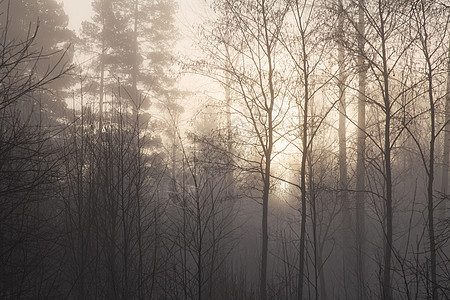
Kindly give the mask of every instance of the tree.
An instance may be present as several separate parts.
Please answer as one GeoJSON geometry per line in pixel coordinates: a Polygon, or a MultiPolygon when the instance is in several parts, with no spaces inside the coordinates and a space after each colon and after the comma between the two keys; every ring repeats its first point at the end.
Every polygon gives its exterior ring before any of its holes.
{"type": "Polygon", "coordinates": [[[97,0],[93,2],[94,16],[91,22],[84,22],[82,35],[85,49],[94,52],[93,71],[100,76],[92,76],[90,91],[97,95],[100,117],[96,119],[99,124],[95,146],[103,154],[97,156],[94,165],[98,172],[96,176],[100,187],[105,189],[98,197],[110,211],[105,216],[99,212],[98,218],[106,223],[97,225],[104,235],[103,242],[108,254],[104,259],[105,267],[109,268],[107,284],[110,296],[119,293],[128,297],[135,292],[140,296],[158,294],[158,274],[163,263],[157,259],[165,256],[160,233],[163,209],[157,200],[164,194],[160,181],[163,174],[160,155],[152,152],[159,137],[154,131],[154,122],[149,122],[149,115],[144,112],[149,107],[150,103],[159,102],[172,109],[176,92],[173,86],[174,82],[169,70],[174,62],[171,50],[176,31],[173,24],[176,6],[172,0],[150,1],[97,0]],[[119,164],[116,169],[110,162],[119,164]],[[152,158],[146,158],[150,150],[152,158]],[[148,232],[154,229],[154,235],[148,232]],[[134,152],[137,159],[132,159],[134,152]]]}
{"type": "MultiPolygon", "coordinates": [[[[314,96],[320,93],[331,80],[336,77],[336,73],[321,69],[321,61],[329,54],[326,45],[330,37],[319,30],[319,22],[315,22],[314,18],[319,18],[323,14],[317,1],[301,1],[297,0],[289,3],[289,9],[294,19],[295,33],[290,44],[288,38],[283,38],[283,45],[288,53],[289,61],[294,65],[296,90],[293,95],[298,113],[298,122],[296,126],[297,138],[301,141],[300,145],[294,144],[301,154],[300,163],[299,182],[298,186],[300,193],[300,224],[297,292],[296,299],[302,299],[304,295],[304,285],[307,248],[306,243],[307,234],[306,230],[307,218],[308,187],[307,183],[308,177],[307,163],[313,147],[313,143],[327,116],[338,102],[343,109],[342,103],[343,97],[343,61],[339,61],[340,65],[338,71],[341,75],[338,81],[340,92],[337,100],[331,100],[329,104],[325,103],[318,105],[314,103],[314,96]],[[322,114],[314,115],[313,105],[322,108],[322,114]]],[[[346,182],[345,167],[341,164],[342,180],[346,182]]],[[[343,151],[340,159],[343,164],[344,155],[343,151]]],[[[313,219],[313,231],[317,222],[313,219]]],[[[341,135],[340,139],[341,147],[343,140],[341,135]]],[[[320,257],[322,253],[313,254],[320,257]]],[[[342,127],[339,132],[342,136],[342,127]]],[[[319,248],[314,247],[314,252],[319,248]]],[[[316,289],[316,297],[319,294],[316,289]]]]}
{"type": "MultiPolygon", "coordinates": [[[[449,167],[450,145],[450,125],[448,125],[450,122],[450,40],[447,52],[447,85],[446,90],[445,113],[444,138],[443,153],[443,165],[441,179],[441,193],[443,194],[444,198],[448,191],[448,177],[449,167]]],[[[441,219],[445,219],[447,205],[445,199],[440,205],[440,209],[441,219]]]]}
{"type": "MultiPolygon", "coordinates": [[[[339,2],[337,10],[332,12],[338,15],[338,31],[337,35],[340,43],[340,51],[347,51],[351,59],[349,64],[352,67],[347,70],[347,77],[356,72],[358,80],[356,89],[350,81],[346,83],[341,80],[341,90],[345,88],[355,93],[358,100],[357,109],[358,116],[355,122],[347,112],[341,110],[340,119],[340,125],[345,122],[343,118],[350,121],[356,128],[357,133],[356,142],[356,157],[355,207],[355,224],[348,220],[345,228],[354,228],[354,230],[347,230],[349,234],[354,231],[356,255],[355,272],[356,277],[355,294],[360,298],[366,298],[364,282],[366,248],[365,243],[365,205],[365,179],[366,175],[365,168],[366,137],[367,133],[366,128],[366,103],[368,102],[367,91],[367,70],[368,68],[366,48],[365,9],[365,0],[359,1],[350,1],[348,6],[344,8],[343,3],[339,2]],[[349,28],[344,29],[344,24],[348,25],[349,28]]],[[[343,144],[342,149],[348,140],[341,138],[343,144]]],[[[353,244],[347,240],[343,243],[349,246],[353,244]]],[[[350,281],[349,277],[346,281],[350,281]]],[[[352,293],[349,289],[348,293],[352,293]]]]}
{"type": "Polygon", "coordinates": [[[383,213],[381,218],[383,230],[384,248],[383,263],[381,281],[382,299],[392,299],[391,273],[392,263],[392,254],[394,249],[393,240],[393,210],[394,206],[392,170],[392,154],[402,130],[398,130],[394,123],[398,120],[397,116],[403,111],[398,107],[405,107],[400,101],[403,92],[396,89],[393,78],[399,64],[404,62],[405,53],[411,46],[411,40],[403,40],[399,43],[394,42],[395,37],[403,34],[408,6],[400,2],[379,1],[369,2],[358,2],[357,7],[364,12],[365,23],[367,31],[363,35],[362,28],[358,28],[358,22],[351,22],[357,31],[359,42],[354,52],[364,56],[381,98],[371,97],[366,93],[367,100],[381,111],[383,126],[379,141],[371,135],[367,136],[380,153],[382,160],[382,166],[372,165],[382,174],[383,195],[380,195],[383,200],[383,213]],[[362,40],[368,46],[368,50],[362,52],[362,40]]]}
{"type": "MultiPolygon", "coordinates": [[[[435,6],[433,2],[423,1],[419,1],[414,5],[413,16],[414,34],[417,34],[417,46],[425,61],[424,78],[424,91],[428,100],[429,120],[430,135],[428,141],[429,147],[422,146],[415,133],[408,129],[419,149],[426,174],[427,180],[427,221],[429,248],[430,270],[428,279],[431,285],[431,299],[439,299],[439,284],[437,276],[437,248],[435,222],[435,194],[434,189],[436,157],[435,157],[437,136],[442,132],[443,128],[439,129],[437,125],[437,107],[436,102],[446,97],[437,97],[435,92],[439,89],[435,81],[438,81],[437,75],[442,59],[447,54],[443,51],[440,51],[444,42],[442,36],[442,32],[447,33],[447,26],[440,27],[439,6],[435,6]],[[425,158],[424,149],[427,149],[428,157],[425,158]]],[[[448,23],[448,15],[443,18],[448,23]]]]}
{"type": "MultiPolygon", "coordinates": [[[[15,37],[10,33],[20,29],[15,22],[11,21],[13,13],[19,13],[8,6],[9,2],[1,2],[2,14],[2,25],[0,29],[0,62],[0,151],[1,155],[0,168],[0,258],[2,266],[0,292],[2,298],[18,298],[22,297],[37,298],[59,297],[61,290],[59,278],[62,270],[58,267],[61,254],[57,242],[57,233],[52,220],[56,217],[55,201],[58,184],[57,180],[61,161],[57,155],[58,150],[54,142],[55,129],[42,126],[47,123],[42,119],[49,117],[47,91],[69,72],[70,68],[65,63],[71,56],[66,57],[67,50],[54,48],[52,52],[44,52],[37,43],[39,27],[27,24],[28,31],[15,37]]],[[[24,4],[17,2],[12,4],[24,4]]]]}
{"type": "Polygon", "coordinates": [[[99,132],[96,125],[98,118],[89,107],[81,106],[82,110],[78,114],[74,112],[65,142],[66,171],[64,195],[65,211],[65,224],[67,228],[67,249],[74,249],[69,256],[73,268],[67,271],[74,289],[68,293],[86,297],[129,298],[151,296],[156,290],[157,271],[160,271],[158,259],[162,258],[160,225],[163,211],[158,195],[165,167],[158,149],[160,141],[158,136],[151,133],[149,119],[140,107],[135,108],[137,113],[129,114],[118,101],[107,115],[110,122],[104,122],[103,132],[99,132]]]}
{"type": "Polygon", "coordinates": [[[366,237],[365,226],[365,199],[364,195],[365,187],[365,158],[366,122],[365,112],[366,100],[366,90],[367,64],[365,60],[365,37],[364,0],[358,1],[358,23],[357,27],[358,51],[357,61],[358,73],[358,111],[357,134],[357,150],[356,181],[356,210],[355,214],[356,238],[356,259],[357,297],[361,298],[365,298],[365,256],[366,250],[365,241],[366,237]]]}
{"type": "MultiPolygon", "coordinates": [[[[190,134],[188,139],[192,141],[190,148],[181,139],[180,132],[177,132],[179,138],[182,155],[182,171],[181,180],[176,180],[176,190],[171,200],[173,213],[169,213],[174,231],[173,236],[177,248],[182,255],[176,256],[175,263],[177,271],[176,276],[182,280],[178,283],[180,295],[190,299],[227,299],[231,292],[224,288],[229,280],[225,265],[228,261],[228,257],[235,247],[234,231],[239,226],[234,224],[236,220],[235,202],[227,193],[229,189],[227,178],[228,171],[227,163],[229,159],[223,150],[224,146],[221,142],[220,136],[216,136],[213,129],[206,134],[199,129],[198,132],[190,134]]],[[[209,124],[215,123],[211,119],[209,124]]]]}
{"type": "Polygon", "coordinates": [[[345,57],[344,36],[345,9],[342,0],[339,0],[337,6],[338,22],[337,26],[336,41],[338,48],[338,65],[339,71],[338,78],[339,100],[339,127],[338,131],[339,143],[339,190],[340,200],[342,207],[343,228],[342,232],[343,236],[342,240],[343,246],[343,262],[344,284],[344,288],[347,298],[351,298],[352,283],[351,274],[348,270],[353,269],[352,259],[353,255],[351,253],[352,248],[351,244],[352,232],[352,217],[348,194],[349,185],[348,187],[347,160],[347,149],[346,145],[347,141],[346,134],[346,110],[347,110],[345,89],[346,89],[346,66],[345,57]]]}
{"type": "MultiPolygon", "coordinates": [[[[3,25],[2,43],[6,46],[25,44],[30,43],[28,50],[33,53],[34,57],[41,56],[38,60],[33,60],[34,64],[30,64],[26,67],[22,64],[24,68],[32,68],[26,71],[32,71],[32,76],[39,80],[50,77],[55,77],[71,66],[73,54],[73,50],[71,44],[75,38],[73,32],[67,28],[68,22],[68,16],[65,14],[61,4],[54,0],[33,1],[15,0],[2,0],[0,3],[0,20],[3,25]],[[65,55],[61,55],[63,50],[65,55]]],[[[39,104],[41,112],[41,120],[44,124],[54,126],[57,118],[61,115],[66,105],[63,99],[68,95],[63,91],[68,88],[72,81],[70,76],[65,76],[59,80],[48,81],[45,85],[46,89],[39,89],[39,93],[34,93],[36,100],[39,104]]]]}
{"type": "MultiPolygon", "coordinates": [[[[172,0],[155,1],[143,0],[126,1],[122,0],[95,0],[93,4],[94,16],[91,22],[83,22],[82,37],[88,50],[95,54],[94,67],[100,74],[96,90],[99,95],[99,101],[103,103],[105,84],[110,88],[115,88],[119,79],[123,90],[122,97],[127,100],[126,104],[132,107],[139,103],[146,109],[154,98],[161,100],[167,97],[176,97],[176,91],[173,86],[174,82],[169,70],[174,62],[172,51],[173,43],[175,37],[174,16],[177,7],[172,0]]],[[[103,104],[99,108],[103,110],[103,104]]]]}
{"type": "Polygon", "coordinates": [[[94,66],[95,72],[99,72],[99,76],[95,76],[98,80],[94,80],[95,86],[92,92],[98,95],[99,103],[100,127],[102,127],[102,119],[104,107],[105,85],[111,89],[117,86],[117,82],[120,77],[120,71],[127,67],[132,58],[130,58],[130,51],[127,51],[132,39],[130,30],[127,26],[127,19],[119,9],[123,6],[123,1],[117,0],[97,0],[92,3],[94,14],[91,22],[85,21],[82,25],[82,39],[86,50],[94,54],[94,66]]]}
{"type": "MultiPolygon", "coordinates": [[[[288,86],[281,81],[281,74],[277,71],[279,40],[287,8],[283,3],[261,0],[263,1],[218,1],[214,3],[215,12],[219,14],[219,21],[212,25],[218,30],[213,30],[208,41],[215,41],[213,49],[207,49],[212,59],[204,64],[222,84],[230,83],[230,88],[240,100],[239,107],[234,109],[246,123],[242,129],[248,134],[248,139],[254,141],[255,159],[251,163],[251,167],[259,173],[262,187],[262,217],[261,222],[262,236],[260,282],[260,299],[267,299],[267,276],[269,232],[268,222],[269,206],[269,199],[271,184],[271,165],[274,154],[274,144],[282,137],[276,136],[276,131],[282,122],[286,105],[286,96],[283,90],[288,86]],[[215,70],[222,70],[226,75],[214,73],[215,70]],[[233,36],[229,36],[228,32],[233,32],[233,36]],[[230,51],[223,51],[224,47],[230,51]]],[[[241,157],[244,161],[249,162],[246,158],[241,157]]]]}
{"type": "MultiPolygon", "coordinates": [[[[144,96],[149,94],[157,98],[161,98],[172,99],[177,97],[178,92],[174,87],[175,80],[172,68],[175,61],[173,50],[174,42],[177,36],[177,30],[175,27],[175,16],[177,8],[176,2],[172,0],[161,0],[157,1],[141,0],[133,0],[134,9],[129,10],[132,12],[130,19],[133,23],[133,37],[135,45],[133,50],[135,55],[132,74],[132,85],[140,88],[144,96]]],[[[143,106],[147,107],[148,103],[143,106]]]]}

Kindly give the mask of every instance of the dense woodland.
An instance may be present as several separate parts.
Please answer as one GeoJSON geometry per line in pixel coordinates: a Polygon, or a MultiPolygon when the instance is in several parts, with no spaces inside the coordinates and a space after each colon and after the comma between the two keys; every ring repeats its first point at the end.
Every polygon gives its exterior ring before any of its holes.
{"type": "Polygon", "coordinates": [[[450,151],[450,3],[442,0],[203,0],[204,11],[192,29],[196,34],[194,53],[179,53],[177,45],[182,36],[176,22],[177,0],[92,0],[93,17],[76,33],[68,29],[68,14],[58,0],[0,0],[0,299],[8,299],[374,299],[450,299],[450,193],[449,189],[450,151]],[[195,88],[203,81],[202,91],[195,88]]]}

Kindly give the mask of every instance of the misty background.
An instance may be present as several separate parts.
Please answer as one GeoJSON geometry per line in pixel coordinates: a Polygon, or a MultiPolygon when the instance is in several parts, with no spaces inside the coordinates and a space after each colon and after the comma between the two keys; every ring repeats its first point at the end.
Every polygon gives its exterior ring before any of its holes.
{"type": "Polygon", "coordinates": [[[450,4],[444,0],[96,0],[0,0],[0,299],[8,299],[334,299],[450,299],[450,224],[449,205],[450,129],[450,4]]]}

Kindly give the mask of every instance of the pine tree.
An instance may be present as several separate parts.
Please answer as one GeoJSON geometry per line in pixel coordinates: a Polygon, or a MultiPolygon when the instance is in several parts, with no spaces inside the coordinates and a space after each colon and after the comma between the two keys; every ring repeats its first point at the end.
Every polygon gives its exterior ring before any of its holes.
{"type": "MultiPolygon", "coordinates": [[[[64,72],[72,64],[73,53],[71,44],[74,39],[74,33],[67,28],[68,18],[61,5],[55,0],[6,0],[0,2],[0,21],[2,33],[1,39],[5,46],[9,44],[18,44],[27,42],[32,42],[27,50],[40,58],[32,63],[22,64],[24,74],[28,72],[35,81],[44,78],[49,78],[64,72]]],[[[40,115],[39,120],[42,124],[47,118],[54,121],[60,116],[66,105],[64,99],[67,95],[64,91],[70,84],[70,77],[65,75],[64,80],[51,80],[46,83],[45,88],[34,92],[32,101],[37,108],[33,107],[33,111],[39,111],[40,115]]]]}
{"type": "Polygon", "coordinates": [[[172,51],[175,35],[174,17],[176,6],[174,1],[170,0],[155,1],[151,0],[136,0],[132,1],[116,0],[97,0],[92,3],[95,14],[91,22],[83,22],[82,38],[88,48],[95,56],[94,65],[96,72],[100,74],[98,78],[95,91],[99,94],[99,100],[102,104],[106,87],[117,86],[118,82],[125,89],[120,97],[129,99],[128,104],[134,107],[148,108],[152,97],[173,96],[174,92],[174,81],[168,70],[174,61],[172,51]]]}
{"type": "Polygon", "coordinates": [[[65,29],[66,17],[55,1],[17,1],[0,1],[0,172],[0,299],[23,298],[61,298],[60,289],[60,248],[57,242],[59,231],[55,230],[54,222],[57,218],[56,199],[55,195],[59,186],[58,180],[60,158],[57,151],[55,133],[48,125],[56,125],[60,111],[65,104],[58,92],[67,82],[63,76],[68,72],[67,65],[71,59],[70,55],[65,56],[63,51],[59,51],[61,45],[69,41],[72,32],[65,29]]]}

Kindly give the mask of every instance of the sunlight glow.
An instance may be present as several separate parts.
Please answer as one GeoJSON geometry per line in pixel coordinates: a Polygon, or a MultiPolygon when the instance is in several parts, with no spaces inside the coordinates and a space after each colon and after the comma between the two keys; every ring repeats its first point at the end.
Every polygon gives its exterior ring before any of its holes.
{"type": "Polygon", "coordinates": [[[89,20],[93,15],[91,4],[91,0],[60,0],[64,7],[65,12],[69,17],[69,26],[68,24],[69,29],[76,31],[80,30],[82,21],[89,20]]]}

